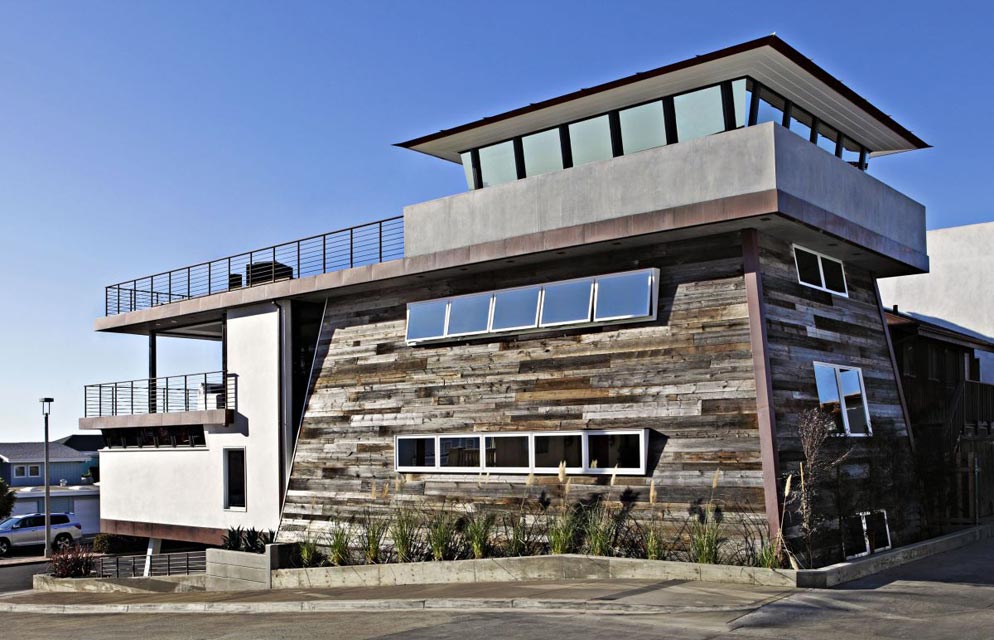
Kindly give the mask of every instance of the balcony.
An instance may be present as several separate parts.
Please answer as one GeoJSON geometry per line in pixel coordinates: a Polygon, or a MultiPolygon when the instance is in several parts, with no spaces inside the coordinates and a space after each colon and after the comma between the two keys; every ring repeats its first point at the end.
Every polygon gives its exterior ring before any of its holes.
{"type": "Polygon", "coordinates": [[[109,316],[141,310],[230,291],[378,263],[404,257],[404,232],[402,215],[379,221],[285,243],[111,285],[105,290],[105,315],[109,316]]]}
{"type": "Polygon", "coordinates": [[[84,416],[80,421],[80,429],[97,429],[215,424],[230,425],[237,410],[237,376],[219,371],[212,372],[87,385],[84,389],[84,416]]]}

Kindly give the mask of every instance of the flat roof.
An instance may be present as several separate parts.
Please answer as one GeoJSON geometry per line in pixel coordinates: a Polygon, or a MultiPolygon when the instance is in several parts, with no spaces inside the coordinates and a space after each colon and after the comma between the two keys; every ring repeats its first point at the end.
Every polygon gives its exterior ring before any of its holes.
{"type": "Polygon", "coordinates": [[[580,90],[400,143],[395,145],[459,163],[461,152],[554,126],[665,96],[735,78],[749,76],[792,101],[879,155],[930,147],[925,142],[776,35],[764,37],[580,90]]]}

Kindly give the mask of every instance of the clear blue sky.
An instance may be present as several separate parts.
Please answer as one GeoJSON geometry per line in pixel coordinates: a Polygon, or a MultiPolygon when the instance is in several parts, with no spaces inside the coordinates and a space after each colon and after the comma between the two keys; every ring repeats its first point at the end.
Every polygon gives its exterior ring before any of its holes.
{"type": "MultiPolygon", "coordinates": [[[[442,2],[0,2],[0,283],[3,308],[0,325],[0,440],[40,438],[39,395],[54,395],[53,431],[56,436],[74,432],[85,383],[142,377],[147,367],[144,339],[92,332],[106,284],[400,213],[402,206],[464,190],[461,167],[390,146],[395,142],[618,77],[775,32],[936,147],[874,161],[870,173],[927,205],[930,229],[994,219],[991,107],[994,102],[992,11],[986,3],[863,2],[803,3],[450,1],[442,2]]],[[[215,347],[169,343],[161,348],[160,375],[220,369],[215,347]]]]}

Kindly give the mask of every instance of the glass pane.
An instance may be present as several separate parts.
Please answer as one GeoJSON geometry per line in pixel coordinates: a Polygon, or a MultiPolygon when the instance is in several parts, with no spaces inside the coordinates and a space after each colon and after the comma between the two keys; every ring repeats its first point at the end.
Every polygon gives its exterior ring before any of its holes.
{"type": "Polygon", "coordinates": [[[471,152],[465,152],[460,154],[461,162],[464,169],[465,178],[469,189],[471,190],[475,188],[473,177],[473,175],[471,152]]]}
{"type": "Polygon", "coordinates": [[[810,140],[812,117],[798,107],[792,107],[791,112],[791,117],[789,129],[797,134],[805,140],[810,140]]]}
{"type": "Polygon", "coordinates": [[[445,315],[447,300],[421,303],[409,304],[408,312],[407,340],[417,340],[444,336],[445,315]]]}
{"type": "Polygon", "coordinates": [[[450,305],[448,327],[446,335],[452,335],[485,332],[488,326],[491,294],[477,295],[450,299],[450,305]]]}
{"type": "Polygon", "coordinates": [[[834,368],[816,364],[814,366],[817,390],[820,407],[822,410],[832,415],[835,420],[837,429],[842,432],[843,426],[837,381],[834,368]]]}
{"type": "Polygon", "coordinates": [[[512,181],[517,179],[517,173],[512,142],[508,141],[479,149],[481,171],[483,186],[492,186],[512,181]]]}
{"type": "Polygon", "coordinates": [[[744,78],[732,82],[732,90],[736,127],[744,127],[746,123],[746,113],[748,105],[748,101],[749,97],[746,91],[746,81],[744,78]]]}
{"type": "Polygon", "coordinates": [[[866,542],[864,535],[862,517],[857,515],[843,518],[842,523],[842,534],[844,553],[847,558],[867,551],[866,542]]]}
{"type": "Polygon", "coordinates": [[[595,320],[604,320],[618,318],[649,316],[650,310],[651,275],[647,272],[640,272],[597,279],[597,289],[595,315],[595,320]]]}
{"type": "Polygon", "coordinates": [[[579,166],[583,164],[613,157],[608,116],[604,115],[569,125],[570,142],[572,154],[573,166],[579,166]]]}
{"type": "Polygon", "coordinates": [[[662,102],[659,101],[619,111],[624,154],[628,154],[651,148],[666,145],[666,141],[662,102]]]}
{"type": "Polygon", "coordinates": [[[496,331],[535,327],[537,322],[539,287],[524,289],[520,289],[502,292],[495,295],[492,330],[496,331]]]}
{"type": "Polygon", "coordinates": [[[522,141],[525,164],[526,176],[532,176],[563,169],[562,150],[558,128],[523,137],[522,141]]]}
{"type": "Polygon", "coordinates": [[[583,280],[559,284],[549,285],[544,288],[544,298],[541,322],[543,326],[553,324],[573,322],[585,322],[590,320],[590,300],[592,285],[592,280],[583,280]]]}
{"type": "Polygon", "coordinates": [[[674,103],[678,141],[684,142],[723,131],[725,127],[720,88],[716,86],[673,97],[674,103]]]}
{"type": "Polygon", "coordinates": [[[244,450],[226,450],[227,461],[226,470],[227,471],[226,488],[227,498],[225,506],[228,508],[243,508],[246,506],[245,489],[245,473],[244,458],[245,454],[244,450]]]}
{"type": "Polygon", "coordinates": [[[402,438],[397,441],[398,452],[397,453],[397,465],[403,467],[435,467],[435,443],[434,438],[402,438]]]}
{"type": "Polygon", "coordinates": [[[839,374],[849,427],[849,432],[853,434],[865,434],[869,432],[859,371],[855,369],[840,369],[839,374]]]}
{"type": "Polygon", "coordinates": [[[639,434],[619,434],[589,435],[588,438],[589,468],[609,469],[617,466],[620,469],[640,468],[641,450],[639,444],[640,438],[639,434]]]}
{"type": "Polygon", "coordinates": [[[833,260],[822,258],[821,262],[825,281],[825,287],[833,291],[844,294],[846,293],[846,288],[842,264],[833,260]]]}
{"type": "Polygon", "coordinates": [[[26,471],[25,467],[21,466],[17,466],[19,467],[15,467],[15,476],[18,477],[23,477],[26,475],[26,471]]]}
{"type": "Polygon", "coordinates": [[[535,468],[556,468],[564,461],[569,468],[578,468],[582,466],[581,457],[582,453],[581,436],[577,435],[560,436],[555,434],[548,436],[535,436],[535,468]]]}
{"type": "Polygon", "coordinates": [[[529,468],[528,441],[528,436],[509,436],[507,437],[486,437],[486,466],[496,468],[529,468]]]}
{"type": "Polygon", "coordinates": [[[817,255],[796,247],[794,250],[799,281],[803,283],[818,287],[822,287],[822,283],[819,265],[819,260],[817,255]]]}
{"type": "Polygon", "coordinates": [[[764,89],[760,94],[759,110],[757,116],[757,124],[768,122],[773,122],[779,125],[783,124],[783,114],[784,102],[780,97],[764,89]]]}
{"type": "Polygon", "coordinates": [[[875,511],[865,516],[866,522],[867,536],[869,540],[870,548],[871,552],[889,547],[890,541],[888,527],[886,517],[884,511],[875,511]]]}
{"type": "Polygon", "coordinates": [[[442,467],[479,467],[480,463],[479,451],[480,441],[479,437],[465,437],[461,438],[440,438],[440,459],[442,467]]]}

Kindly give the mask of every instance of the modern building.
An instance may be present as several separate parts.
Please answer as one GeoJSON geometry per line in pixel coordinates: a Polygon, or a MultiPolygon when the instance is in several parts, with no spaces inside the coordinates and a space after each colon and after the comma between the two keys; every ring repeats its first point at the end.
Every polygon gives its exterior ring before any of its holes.
{"type": "Polygon", "coordinates": [[[716,470],[722,518],[734,530],[772,535],[780,528],[783,478],[805,460],[797,432],[800,413],[820,406],[833,414],[838,435],[828,447],[853,450],[819,506],[827,526],[814,551],[823,562],[918,540],[923,525],[908,424],[876,279],[927,271],[924,207],[871,176],[880,156],[923,148],[926,143],[785,42],[770,36],[440,131],[399,145],[464,166],[468,192],[407,207],[401,216],[108,286],[97,330],[149,336],[149,379],[88,386],[84,429],[100,429],[107,443],[101,454],[104,531],[215,542],[227,526],[276,527],[282,541],[322,534],[356,513],[388,514],[401,503],[456,509],[518,509],[524,500],[591,500],[620,493],[636,515],[648,513],[651,491],[677,528],[710,493],[716,470]],[[155,339],[164,335],[221,341],[223,356],[216,373],[156,378],[155,339]]]}
{"type": "MultiPolygon", "coordinates": [[[[75,513],[83,527],[83,534],[94,534],[99,532],[100,518],[100,489],[92,484],[92,469],[97,463],[97,455],[84,453],[58,442],[50,442],[49,450],[50,511],[54,513],[75,513]]],[[[0,475],[14,491],[15,499],[12,515],[44,513],[44,442],[21,442],[17,443],[0,443],[0,475]]]]}

